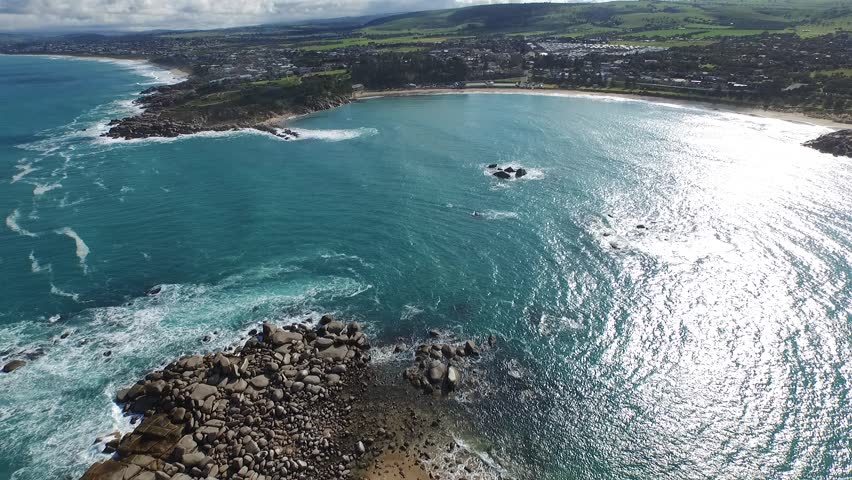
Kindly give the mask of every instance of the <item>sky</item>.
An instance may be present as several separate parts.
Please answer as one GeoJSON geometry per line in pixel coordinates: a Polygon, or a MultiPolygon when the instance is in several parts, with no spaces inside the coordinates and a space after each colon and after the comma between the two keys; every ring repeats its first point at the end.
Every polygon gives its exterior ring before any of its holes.
{"type": "MultiPolygon", "coordinates": [[[[523,3],[525,0],[0,0],[0,31],[70,30],[74,31],[97,30],[201,29],[216,28],[303,20],[404,12],[497,3],[523,3]]],[[[554,0],[555,3],[566,3],[572,0],[554,0]]]]}

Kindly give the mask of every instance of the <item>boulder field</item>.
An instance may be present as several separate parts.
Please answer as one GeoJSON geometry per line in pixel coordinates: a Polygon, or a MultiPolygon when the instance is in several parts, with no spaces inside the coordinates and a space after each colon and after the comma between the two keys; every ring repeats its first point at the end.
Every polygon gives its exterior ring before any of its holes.
{"type": "Polygon", "coordinates": [[[490,467],[458,444],[446,426],[463,429],[464,419],[455,418],[444,400],[435,402],[461,386],[464,367],[480,355],[475,342],[424,344],[414,350],[416,364],[402,376],[431,396],[413,396],[399,376],[371,366],[370,343],[358,323],[343,323],[326,314],[315,327],[299,324],[282,327],[266,322],[235,350],[183,357],[117,393],[115,401],[139,424],[125,436],[118,433],[97,440],[111,457],[90,467],[81,480],[190,480],[194,479],[285,480],[384,478],[391,472],[404,471],[408,478],[445,478],[458,474],[484,473],[490,467]]]}

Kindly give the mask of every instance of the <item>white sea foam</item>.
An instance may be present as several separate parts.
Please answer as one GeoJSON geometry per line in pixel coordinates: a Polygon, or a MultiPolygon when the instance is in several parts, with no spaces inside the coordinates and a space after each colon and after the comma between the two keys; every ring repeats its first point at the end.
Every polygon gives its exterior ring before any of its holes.
{"type": "Polygon", "coordinates": [[[252,129],[245,128],[241,129],[224,131],[209,131],[183,135],[172,137],[153,137],[129,139],[120,139],[99,136],[95,141],[96,144],[111,146],[118,145],[161,144],[183,141],[198,138],[226,138],[235,136],[252,135],[261,135],[276,139],[284,140],[270,133],[252,129]]]}
{"type": "Polygon", "coordinates": [[[69,195],[67,194],[59,201],[59,208],[66,208],[70,206],[75,206],[84,202],[89,198],[85,197],[81,198],[73,201],[69,200],[69,195]]]}
{"type": "Polygon", "coordinates": [[[51,55],[47,58],[56,59],[86,61],[94,61],[113,64],[132,71],[140,76],[149,78],[152,81],[146,82],[140,82],[140,84],[170,84],[179,83],[186,80],[187,76],[176,71],[164,69],[144,60],[125,59],[121,59],[97,57],[82,57],[55,55],[51,55]]]}
{"type": "Polygon", "coordinates": [[[36,184],[32,194],[35,196],[40,196],[46,193],[56,189],[62,188],[62,184],[59,182],[53,182],[55,183],[43,184],[36,184]]]}
{"type": "Polygon", "coordinates": [[[412,304],[407,304],[403,306],[400,316],[400,322],[407,322],[424,312],[424,309],[412,304]]]}
{"type": "Polygon", "coordinates": [[[10,230],[23,236],[37,237],[37,235],[19,226],[18,221],[20,218],[20,213],[18,209],[15,209],[6,219],[6,225],[10,230]]]}
{"type": "Polygon", "coordinates": [[[20,164],[15,167],[20,171],[11,178],[11,183],[15,183],[19,181],[27,175],[33,172],[38,170],[38,168],[33,167],[32,164],[20,164]]]}
{"type": "Polygon", "coordinates": [[[499,179],[492,175],[499,170],[496,169],[483,168],[483,175],[493,178],[500,181],[500,183],[505,183],[517,181],[521,181],[540,180],[546,177],[543,169],[528,167],[524,167],[517,164],[510,164],[512,163],[499,166],[504,169],[511,167],[515,170],[523,167],[526,171],[528,173],[520,178],[516,178],[513,173],[511,178],[507,179],[499,179]]]}
{"type": "Polygon", "coordinates": [[[377,129],[373,128],[342,129],[315,130],[295,128],[292,131],[296,132],[299,136],[295,140],[318,140],[336,142],[355,139],[361,137],[375,136],[379,133],[377,129]]]}
{"type": "Polygon", "coordinates": [[[34,251],[31,251],[28,257],[31,263],[31,270],[33,273],[50,272],[52,271],[52,265],[48,264],[44,266],[42,266],[34,254],[34,251]]]}
{"type": "MultiPolygon", "coordinates": [[[[0,327],[0,350],[21,350],[44,343],[38,335],[57,339],[46,344],[44,355],[30,362],[15,375],[0,375],[0,436],[14,435],[20,441],[10,452],[30,458],[12,478],[78,478],[89,465],[105,458],[91,440],[118,430],[129,431],[128,421],[112,401],[117,390],[131,384],[166,361],[188,354],[220,350],[245,341],[246,332],[266,320],[278,323],[317,322],[322,313],[344,314],[319,307],[333,298],[345,297],[364,288],[364,284],[345,277],[296,278],[279,272],[293,271],[288,263],[246,271],[215,284],[163,285],[160,295],[140,297],[117,306],[85,309],[68,317],[75,326],[71,337],[63,341],[57,337],[71,327],[59,321],[34,330],[30,321],[0,327]],[[61,405],[56,404],[56,391],[67,392],[61,405]],[[203,343],[200,338],[211,335],[211,342],[203,343]],[[108,350],[113,353],[108,359],[101,354],[108,350]]],[[[56,288],[53,294],[64,297],[75,293],[56,288]]]]}
{"type": "Polygon", "coordinates": [[[504,211],[486,210],[480,213],[485,219],[490,220],[516,219],[519,218],[518,212],[504,211]]]}
{"type": "Polygon", "coordinates": [[[84,271],[85,274],[88,270],[86,259],[90,252],[89,248],[80,236],[72,229],[68,227],[66,227],[54,232],[61,235],[65,235],[74,240],[76,245],[76,256],[80,259],[80,264],[84,271]]]}
{"type": "Polygon", "coordinates": [[[62,290],[57,287],[51,282],[51,289],[50,293],[57,296],[69,298],[76,302],[79,302],[79,294],[75,293],[66,292],[62,290]]]}

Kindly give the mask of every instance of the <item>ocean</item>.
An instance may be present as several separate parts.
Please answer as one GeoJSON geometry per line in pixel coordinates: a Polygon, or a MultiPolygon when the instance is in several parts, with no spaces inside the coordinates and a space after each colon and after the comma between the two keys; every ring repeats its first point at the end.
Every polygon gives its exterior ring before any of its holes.
{"type": "MultiPolygon", "coordinates": [[[[100,138],[108,120],[135,113],[131,100],[148,85],[178,80],[147,64],[40,57],[0,57],[0,276],[0,364],[20,357],[28,365],[0,378],[0,479],[75,478],[99,458],[95,437],[131,427],[112,401],[115,391],[181,355],[227,347],[265,320],[288,322],[329,313],[362,323],[378,345],[419,342],[430,327],[478,338],[496,334],[499,346],[483,360],[476,386],[451,400],[474,426],[465,441],[494,466],[495,477],[541,479],[852,478],[852,279],[852,160],[818,153],[800,144],[827,132],[827,128],[688,106],[605,97],[480,94],[373,99],[298,119],[287,125],[302,134],[295,142],[253,132],[230,132],[169,139],[121,141],[100,138]],[[488,164],[526,168],[527,177],[505,181],[492,177],[488,164]],[[144,292],[159,284],[162,294],[148,297],[144,292]]],[[[378,363],[394,357],[387,346],[374,353],[378,363]]]]}

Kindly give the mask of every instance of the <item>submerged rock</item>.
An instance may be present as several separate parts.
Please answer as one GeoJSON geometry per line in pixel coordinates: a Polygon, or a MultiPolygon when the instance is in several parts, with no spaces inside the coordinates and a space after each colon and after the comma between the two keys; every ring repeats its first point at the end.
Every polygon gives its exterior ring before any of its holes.
{"type": "Polygon", "coordinates": [[[26,362],[22,360],[12,360],[5,365],[2,370],[5,373],[10,373],[26,365],[26,362]]]}

